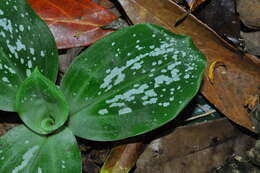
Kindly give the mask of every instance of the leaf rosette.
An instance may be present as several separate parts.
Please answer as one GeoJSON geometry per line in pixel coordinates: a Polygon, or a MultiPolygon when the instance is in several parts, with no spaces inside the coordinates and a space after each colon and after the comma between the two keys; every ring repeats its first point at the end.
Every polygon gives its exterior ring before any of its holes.
{"type": "Polygon", "coordinates": [[[56,130],[63,125],[66,121],[68,117],[68,109],[69,111],[68,105],[62,92],[56,87],[54,83],[49,80],[39,72],[40,71],[36,68],[30,77],[27,78],[22,84],[17,93],[16,104],[16,110],[19,114],[20,118],[24,121],[24,123],[34,131],[40,134],[47,134],[51,133],[56,130]]]}

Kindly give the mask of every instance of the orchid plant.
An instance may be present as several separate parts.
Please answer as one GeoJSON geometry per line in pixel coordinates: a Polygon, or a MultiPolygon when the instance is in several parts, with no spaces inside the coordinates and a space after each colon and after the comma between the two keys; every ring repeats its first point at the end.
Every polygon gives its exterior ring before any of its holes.
{"type": "Polygon", "coordinates": [[[0,138],[0,173],[78,173],[82,171],[81,157],[75,136],[90,140],[103,141],[110,141],[123,139],[145,133],[161,126],[175,118],[181,110],[185,107],[198,91],[206,64],[206,60],[204,56],[194,45],[190,37],[177,35],[159,26],[150,24],[139,24],[125,28],[113,33],[98,41],[79,55],[70,66],[59,85],[55,84],[58,71],[58,54],[54,39],[46,24],[38,17],[25,0],[0,0],[0,109],[4,111],[17,112],[24,124],[14,128],[0,138]]]}

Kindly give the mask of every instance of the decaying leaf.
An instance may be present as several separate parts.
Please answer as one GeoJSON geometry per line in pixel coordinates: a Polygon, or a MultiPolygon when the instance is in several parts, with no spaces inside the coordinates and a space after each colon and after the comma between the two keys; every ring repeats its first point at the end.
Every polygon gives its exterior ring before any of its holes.
{"type": "Polygon", "coordinates": [[[192,11],[196,9],[196,7],[197,7],[206,1],[208,0],[171,0],[169,1],[173,1],[177,3],[184,3],[184,2],[188,5],[191,10],[192,8],[192,11]]]}
{"type": "Polygon", "coordinates": [[[213,62],[209,65],[208,75],[209,81],[212,83],[210,84],[214,84],[214,73],[215,69],[219,66],[225,66],[224,62],[222,61],[217,60],[213,62]]]}
{"type": "Polygon", "coordinates": [[[115,7],[114,6],[114,4],[109,0],[91,0],[94,2],[98,4],[107,9],[115,7]]]}
{"type": "Polygon", "coordinates": [[[128,173],[130,169],[134,166],[140,154],[144,144],[142,142],[138,142],[136,143],[124,144],[113,148],[105,162],[101,170],[101,173],[128,173]]]}
{"type": "MultiPolygon", "coordinates": [[[[259,95],[255,98],[253,98],[253,103],[254,105],[252,106],[253,108],[250,113],[251,119],[257,132],[260,133],[260,93],[257,94],[259,95]]],[[[252,104],[251,102],[250,104],[252,104]]]]}
{"type": "Polygon", "coordinates": [[[258,0],[236,0],[237,10],[239,14],[239,16],[243,23],[244,24],[248,27],[256,29],[258,28],[259,30],[260,26],[260,22],[259,18],[260,14],[260,1],[258,0]]]}
{"type": "Polygon", "coordinates": [[[177,26],[183,22],[187,17],[187,16],[191,14],[191,12],[195,10],[196,8],[197,7],[201,4],[207,0],[185,0],[188,6],[189,6],[189,10],[181,15],[182,16],[178,17],[176,21],[175,26],[177,26]]]}
{"type": "Polygon", "coordinates": [[[195,13],[199,20],[203,21],[205,23],[215,31],[219,34],[223,36],[230,41],[238,46],[239,46],[243,47],[243,43],[240,38],[240,20],[238,15],[236,11],[235,2],[235,0],[212,0],[207,3],[201,8],[195,12],[195,13]]]}
{"type": "Polygon", "coordinates": [[[256,95],[250,95],[246,98],[245,103],[244,105],[250,110],[254,110],[256,107],[258,100],[258,96],[256,95]]]}
{"type": "Polygon", "coordinates": [[[212,86],[208,78],[208,73],[205,74],[203,85],[201,89],[202,94],[224,114],[229,118],[239,124],[253,131],[254,131],[253,126],[249,118],[249,114],[247,110],[244,106],[244,99],[247,95],[254,94],[258,92],[257,88],[260,84],[260,61],[255,57],[246,54],[243,58],[238,54],[234,48],[224,41],[213,31],[190,14],[187,18],[179,27],[173,27],[176,20],[184,11],[182,8],[172,1],[166,0],[159,0],[161,1],[153,0],[119,0],[129,17],[133,23],[155,23],[170,29],[175,33],[188,35],[192,37],[195,44],[205,54],[208,59],[209,64],[218,59],[224,62],[229,67],[225,74],[218,70],[215,73],[214,81],[215,85],[212,86]]]}
{"type": "Polygon", "coordinates": [[[254,145],[255,139],[241,132],[229,121],[225,118],[212,121],[205,123],[201,123],[196,125],[186,126],[176,128],[173,132],[165,136],[152,141],[138,159],[136,166],[135,173],[201,173],[211,173],[213,169],[222,165],[225,160],[233,154],[242,154],[254,145]]]}
{"type": "Polygon", "coordinates": [[[192,11],[195,10],[196,6],[197,8],[198,6],[208,0],[185,0],[192,11]]]}
{"type": "Polygon", "coordinates": [[[62,49],[65,48],[84,46],[88,45],[108,34],[111,33],[111,30],[103,30],[99,28],[111,22],[117,18],[117,17],[102,7],[98,5],[90,0],[83,0],[85,1],[77,0],[38,0],[36,1],[32,0],[28,0],[28,1],[32,7],[43,20],[47,23],[55,38],[58,48],[62,49]]]}
{"type": "Polygon", "coordinates": [[[256,31],[258,32],[240,32],[241,36],[244,41],[244,49],[245,51],[250,53],[254,55],[260,56],[260,31],[256,31]]]}

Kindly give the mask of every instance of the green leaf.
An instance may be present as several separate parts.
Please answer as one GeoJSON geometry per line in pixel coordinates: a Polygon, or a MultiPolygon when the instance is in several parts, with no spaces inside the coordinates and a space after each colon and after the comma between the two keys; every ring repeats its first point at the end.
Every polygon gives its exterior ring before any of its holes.
{"type": "Polygon", "coordinates": [[[14,111],[15,107],[15,98],[16,92],[24,79],[30,75],[33,69],[37,66],[41,72],[51,80],[55,82],[58,69],[58,58],[57,51],[54,39],[45,23],[40,19],[26,2],[25,0],[2,0],[0,3],[0,109],[7,111],[14,111]]]}
{"type": "Polygon", "coordinates": [[[101,141],[122,139],[149,131],[159,127],[176,117],[179,112],[183,109],[198,91],[206,64],[206,59],[202,53],[194,46],[190,37],[177,35],[159,26],[148,24],[140,24],[131,27],[125,28],[109,35],[103,39],[98,41],[78,57],[69,68],[62,81],[61,87],[69,103],[71,116],[69,123],[69,127],[75,135],[88,139],[101,141]]]}
{"type": "Polygon", "coordinates": [[[16,110],[19,114],[20,118],[24,121],[24,123],[34,131],[40,134],[48,134],[56,130],[64,124],[68,117],[69,108],[64,96],[60,89],[57,88],[53,82],[52,82],[40,73],[37,68],[36,68],[30,77],[25,80],[17,92],[16,105],[16,110]]]}
{"type": "Polygon", "coordinates": [[[11,130],[0,138],[0,172],[3,173],[81,173],[81,160],[80,151],[77,145],[75,138],[70,130],[66,128],[54,135],[47,137],[38,135],[34,133],[24,126],[22,125],[11,130]]]}

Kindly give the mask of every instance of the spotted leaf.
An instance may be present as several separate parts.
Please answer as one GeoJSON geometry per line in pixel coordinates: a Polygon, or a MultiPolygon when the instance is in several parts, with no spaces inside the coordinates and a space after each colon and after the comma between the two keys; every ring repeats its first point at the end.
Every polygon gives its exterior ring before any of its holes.
{"type": "Polygon", "coordinates": [[[24,126],[22,125],[17,127],[16,127],[0,138],[0,172],[3,173],[73,173],[81,173],[81,162],[80,151],[77,145],[75,138],[72,133],[68,128],[64,129],[58,133],[48,137],[44,136],[40,136],[34,133],[24,126]]]}
{"type": "Polygon", "coordinates": [[[39,72],[37,68],[36,68],[30,77],[25,80],[17,92],[16,103],[16,110],[19,114],[20,118],[24,121],[24,123],[34,131],[40,134],[48,134],[56,130],[64,124],[68,117],[69,108],[64,96],[60,90],[56,87],[54,83],[49,80],[39,72]]]}
{"type": "Polygon", "coordinates": [[[75,135],[88,139],[104,141],[109,140],[116,140],[140,134],[155,129],[176,117],[179,112],[183,109],[198,91],[206,64],[206,60],[204,56],[194,45],[190,37],[177,35],[165,29],[155,25],[147,24],[139,24],[115,32],[97,42],[83,53],[74,61],[65,75],[62,81],[61,87],[70,105],[70,114],[69,127],[75,135]]]}
{"type": "Polygon", "coordinates": [[[31,74],[32,70],[37,66],[41,72],[51,80],[55,82],[58,68],[58,60],[57,51],[53,37],[45,24],[34,12],[27,4],[25,0],[5,0],[0,2],[0,109],[7,111],[14,111],[15,105],[15,98],[16,92],[23,80],[31,74]]]}

